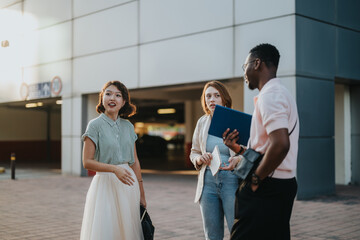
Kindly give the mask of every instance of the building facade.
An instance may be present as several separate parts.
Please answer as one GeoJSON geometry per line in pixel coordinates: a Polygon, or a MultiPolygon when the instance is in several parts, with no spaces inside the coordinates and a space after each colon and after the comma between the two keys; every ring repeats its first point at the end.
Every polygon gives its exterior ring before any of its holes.
{"type": "Polygon", "coordinates": [[[0,118],[0,143],[4,146],[0,154],[0,162],[6,158],[9,149],[16,147],[17,155],[44,149],[50,146],[53,151],[44,153],[44,158],[52,159],[61,156],[61,173],[76,175],[84,174],[81,164],[82,146],[80,139],[88,121],[96,116],[97,95],[104,83],[110,80],[120,80],[129,88],[133,99],[146,107],[146,102],[166,104],[182,104],[185,129],[185,144],[189,146],[196,121],[202,113],[199,100],[202,86],[208,80],[218,80],[227,84],[234,101],[234,108],[251,114],[253,109],[253,98],[258,92],[248,90],[243,80],[243,72],[241,68],[250,49],[260,43],[267,42],[276,46],[281,54],[278,75],[297,100],[300,120],[300,134],[297,177],[299,184],[298,198],[305,199],[321,194],[334,194],[336,184],[360,184],[360,59],[360,28],[359,1],[323,0],[319,1],[301,0],[248,1],[240,0],[114,0],[108,1],[84,0],[0,0],[0,118]],[[36,104],[34,108],[24,108],[29,103],[36,104]]]}

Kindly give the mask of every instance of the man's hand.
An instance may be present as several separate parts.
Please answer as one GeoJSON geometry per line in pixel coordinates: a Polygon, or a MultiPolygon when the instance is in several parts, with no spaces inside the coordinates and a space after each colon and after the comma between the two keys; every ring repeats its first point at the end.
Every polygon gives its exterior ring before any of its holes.
{"type": "Polygon", "coordinates": [[[254,193],[257,189],[258,189],[259,185],[257,185],[251,184],[251,188],[254,193]]]}
{"type": "Polygon", "coordinates": [[[229,134],[230,130],[229,127],[223,134],[223,140],[224,144],[232,150],[232,151],[237,152],[239,151],[240,147],[240,145],[236,143],[238,141],[239,137],[239,133],[236,129],[234,130],[230,133],[229,134]]]}
{"type": "Polygon", "coordinates": [[[241,157],[239,156],[232,156],[234,157],[230,157],[229,160],[229,165],[226,165],[224,162],[225,167],[220,167],[221,170],[228,170],[230,171],[234,169],[241,160],[241,157]]]}

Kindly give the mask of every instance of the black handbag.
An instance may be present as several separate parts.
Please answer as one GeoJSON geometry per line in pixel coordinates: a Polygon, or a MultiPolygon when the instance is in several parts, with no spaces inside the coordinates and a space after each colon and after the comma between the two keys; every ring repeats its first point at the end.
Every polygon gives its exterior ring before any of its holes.
{"type": "MultiPolygon", "coordinates": [[[[240,164],[236,171],[234,171],[235,173],[240,179],[245,180],[249,180],[252,174],[256,169],[261,161],[264,155],[258,152],[251,148],[251,146],[242,155],[243,157],[239,164],[240,164]]],[[[296,121],[293,128],[289,134],[288,135],[290,136],[294,130],[297,124],[297,119],[296,121]]]]}
{"type": "Polygon", "coordinates": [[[243,157],[239,164],[240,164],[239,168],[235,171],[235,173],[239,178],[243,180],[247,180],[256,169],[258,166],[264,155],[250,148],[248,148],[242,155],[243,157]]]}
{"type": "Polygon", "coordinates": [[[155,228],[152,223],[151,219],[146,209],[143,205],[140,204],[140,217],[144,239],[145,240],[153,240],[154,238],[154,234],[155,228]]]}

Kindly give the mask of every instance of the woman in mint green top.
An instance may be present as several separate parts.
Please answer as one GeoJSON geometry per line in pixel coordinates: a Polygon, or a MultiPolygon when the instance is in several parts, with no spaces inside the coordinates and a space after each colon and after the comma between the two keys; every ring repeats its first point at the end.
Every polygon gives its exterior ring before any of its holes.
{"type": "Polygon", "coordinates": [[[99,103],[96,108],[100,116],[90,121],[87,127],[86,131],[82,137],[84,142],[83,153],[83,164],[85,168],[96,172],[88,191],[85,204],[80,239],[121,239],[125,240],[130,239],[139,240],[143,239],[142,229],[140,221],[140,203],[146,207],[145,196],[141,174],[140,164],[136,152],[135,142],[137,139],[133,125],[126,118],[131,116],[136,112],[136,107],[131,104],[129,92],[125,86],[119,81],[111,81],[105,84],[99,95],[99,103]]]}
{"type": "Polygon", "coordinates": [[[83,140],[87,137],[90,138],[95,145],[95,152],[94,159],[100,162],[109,164],[116,165],[127,163],[131,166],[135,163],[134,150],[134,144],[137,139],[137,135],[135,134],[133,125],[127,120],[118,117],[116,121],[111,120],[106,114],[102,113],[101,112],[100,116],[90,121],[86,130],[83,136],[83,140]],[[123,137],[121,136],[130,136],[128,137],[123,137]]]}

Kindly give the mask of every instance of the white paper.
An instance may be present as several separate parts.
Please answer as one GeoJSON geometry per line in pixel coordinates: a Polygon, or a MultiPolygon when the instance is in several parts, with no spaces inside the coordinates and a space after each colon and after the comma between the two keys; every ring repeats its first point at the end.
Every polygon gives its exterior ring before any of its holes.
{"type": "Polygon", "coordinates": [[[209,166],[213,176],[218,172],[221,162],[220,154],[219,153],[218,146],[216,145],[212,153],[212,158],[210,166],[209,166]]]}

